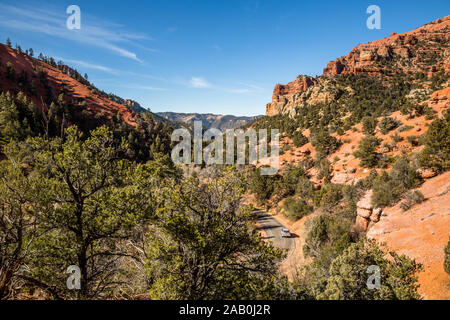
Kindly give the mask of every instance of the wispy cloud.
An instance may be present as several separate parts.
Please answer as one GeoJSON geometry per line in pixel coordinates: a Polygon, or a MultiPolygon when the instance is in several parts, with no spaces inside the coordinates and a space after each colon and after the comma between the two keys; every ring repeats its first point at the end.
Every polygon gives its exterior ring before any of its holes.
{"type": "Polygon", "coordinates": [[[212,83],[204,78],[200,77],[193,77],[188,81],[181,79],[183,78],[178,78],[172,82],[176,84],[182,85],[193,88],[206,88],[212,90],[220,91],[235,94],[255,94],[263,92],[264,90],[262,87],[252,84],[241,82],[234,82],[234,84],[224,84],[212,83]]]}
{"type": "Polygon", "coordinates": [[[189,84],[191,87],[198,88],[207,88],[211,87],[211,84],[206,80],[202,78],[198,77],[192,77],[190,81],[189,80],[189,84]]]}
{"type": "Polygon", "coordinates": [[[66,64],[72,64],[90,69],[98,70],[107,72],[112,74],[116,74],[119,72],[115,70],[101,65],[85,62],[86,61],[77,60],[55,57],[56,60],[60,60],[64,62],[66,64]]]}
{"type": "MultiPolygon", "coordinates": [[[[120,25],[106,21],[101,21],[97,17],[89,16],[82,11],[82,22],[80,30],[67,30],[66,23],[67,16],[64,12],[60,13],[47,9],[31,9],[4,4],[0,4],[0,23],[3,27],[12,28],[25,31],[40,33],[103,48],[119,55],[136,61],[142,63],[141,59],[137,57],[137,54],[124,46],[126,43],[137,46],[146,47],[136,41],[143,40],[152,40],[152,38],[144,34],[138,34],[122,31],[120,25]]],[[[145,48],[150,51],[155,49],[145,48]]]]}
{"type": "Polygon", "coordinates": [[[250,84],[242,82],[237,82],[237,85],[239,85],[239,88],[234,89],[230,90],[235,93],[240,93],[244,94],[248,93],[249,94],[254,93],[258,93],[263,91],[264,90],[262,87],[252,84],[250,84]]]}
{"type": "Polygon", "coordinates": [[[167,89],[158,87],[147,86],[143,85],[123,85],[120,87],[131,89],[135,89],[147,91],[167,91],[167,89]]]}

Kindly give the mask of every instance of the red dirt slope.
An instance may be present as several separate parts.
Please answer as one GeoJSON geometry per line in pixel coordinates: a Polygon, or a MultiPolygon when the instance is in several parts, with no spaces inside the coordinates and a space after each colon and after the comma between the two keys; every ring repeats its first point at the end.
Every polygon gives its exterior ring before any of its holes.
{"type": "Polygon", "coordinates": [[[38,77],[38,71],[41,70],[45,72],[45,76],[51,89],[53,96],[58,97],[64,85],[68,90],[64,97],[65,101],[76,100],[86,102],[86,109],[96,113],[106,112],[107,115],[112,116],[120,112],[124,121],[129,124],[135,126],[134,114],[129,107],[119,104],[95,93],[89,88],[76,80],[69,75],[72,70],[68,67],[64,66],[64,72],[40,60],[31,57],[23,53],[19,54],[16,50],[10,48],[0,43],[0,76],[0,91],[7,92],[16,93],[21,90],[16,81],[12,81],[3,76],[6,72],[7,68],[7,63],[10,62],[17,75],[25,72],[30,82],[34,82],[37,92],[36,96],[30,96],[35,105],[42,110],[46,110],[49,107],[45,105],[46,90],[43,84],[38,77]]]}
{"type": "Polygon", "coordinates": [[[416,205],[404,212],[398,203],[396,206],[384,209],[383,214],[379,222],[369,229],[367,236],[386,243],[388,247],[400,254],[404,254],[423,264],[425,269],[419,276],[419,293],[426,299],[450,299],[450,276],[444,270],[444,249],[450,237],[450,172],[446,172],[425,182],[419,189],[424,195],[426,199],[423,203],[416,205]]]}

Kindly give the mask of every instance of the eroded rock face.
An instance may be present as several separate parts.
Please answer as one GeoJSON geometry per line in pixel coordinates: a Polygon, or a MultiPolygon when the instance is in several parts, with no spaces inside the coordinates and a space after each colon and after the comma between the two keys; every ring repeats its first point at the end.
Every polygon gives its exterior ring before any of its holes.
{"type": "Polygon", "coordinates": [[[273,96],[282,95],[288,95],[296,93],[303,91],[317,83],[317,79],[304,75],[299,75],[295,80],[285,85],[279,84],[276,85],[273,92],[273,96]]]}
{"type": "Polygon", "coordinates": [[[445,255],[443,251],[449,240],[450,232],[450,196],[447,192],[450,188],[450,171],[426,180],[418,189],[425,197],[426,201],[416,205],[405,211],[398,204],[385,208],[380,221],[372,226],[368,227],[367,237],[374,239],[381,243],[385,243],[387,247],[401,255],[405,255],[419,263],[423,264],[424,270],[418,274],[418,278],[420,286],[418,290],[424,299],[449,299],[450,295],[449,276],[443,268],[445,255]]]}
{"type": "Polygon", "coordinates": [[[373,208],[371,203],[373,191],[372,190],[368,190],[370,191],[365,192],[357,204],[357,207],[369,210],[373,210],[371,209],[373,208]]]}
{"type": "Polygon", "coordinates": [[[382,212],[381,208],[378,208],[373,210],[371,216],[370,215],[370,220],[373,222],[378,222],[380,219],[382,212]]]}
{"type": "Polygon", "coordinates": [[[357,232],[364,232],[368,229],[369,221],[369,220],[358,215],[357,215],[355,223],[355,228],[357,232]]]}
{"type": "Polygon", "coordinates": [[[357,207],[357,215],[363,218],[368,219],[369,219],[372,214],[372,210],[370,209],[368,209],[357,207]]]}
{"type": "Polygon", "coordinates": [[[406,73],[410,71],[415,72],[421,71],[422,72],[430,71],[432,67],[438,70],[447,69],[446,64],[446,50],[445,46],[433,48],[431,53],[436,54],[440,57],[435,65],[431,66],[424,64],[420,57],[423,53],[427,53],[428,49],[420,45],[420,41],[427,40],[436,40],[441,41],[449,38],[448,29],[450,26],[450,17],[445,17],[434,22],[423,26],[412,31],[400,34],[392,33],[390,37],[372,42],[360,44],[351,51],[348,55],[329,62],[323,72],[323,76],[330,76],[340,74],[353,74],[358,73],[381,74],[387,74],[401,72],[406,73]],[[384,60],[391,60],[394,59],[407,60],[411,63],[404,63],[396,64],[394,68],[388,68],[378,62],[384,60]]]}
{"type": "Polygon", "coordinates": [[[319,81],[312,77],[307,76],[303,75],[299,75],[295,80],[285,85],[277,84],[274,89],[272,98],[272,102],[266,105],[266,115],[270,116],[282,113],[283,114],[289,112],[290,107],[286,108],[289,102],[295,102],[295,97],[292,97],[296,94],[300,94],[317,83],[319,81]]]}
{"type": "Polygon", "coordinates": [[[266,115],[271,116],[279,114],[286,114],[292,117],[296,115],[296,107],[306,104],[315,104],[321,102],[330,101],[337,98],[337,93],[333,86],[328,79],[318,80],[314,78],[308,77],[309,80],[299,80],[299,82],[289,84],[284,86],[278,85],[275,87],[274,94],[272,98],[272,102],[266,105],[266,115]],[[279,94],[277,93],[288,92],[288,94],[279,94]]]}
{"type": "Polygon", "coordinates": [[[379,222],[382,215],[382,208],[373,208],[372,201],[372,194],[373,194],[372,190],[368,190],[370,191],[365,192],[360,199],[357,204],[357,215],[355,223],[355,229],[359,232],[364,232],[368,230],[372,226],[376,223],[379,222]]]}

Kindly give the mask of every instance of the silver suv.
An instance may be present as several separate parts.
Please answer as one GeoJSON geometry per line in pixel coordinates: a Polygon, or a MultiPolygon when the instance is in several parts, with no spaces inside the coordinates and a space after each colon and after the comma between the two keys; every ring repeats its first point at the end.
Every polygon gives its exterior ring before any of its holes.
{"type": "Polygon", "coordinates": [[[290,230],[286,228],[282,228],[281,231],[281,237],[291,237],[291,235],[290,230]]]}

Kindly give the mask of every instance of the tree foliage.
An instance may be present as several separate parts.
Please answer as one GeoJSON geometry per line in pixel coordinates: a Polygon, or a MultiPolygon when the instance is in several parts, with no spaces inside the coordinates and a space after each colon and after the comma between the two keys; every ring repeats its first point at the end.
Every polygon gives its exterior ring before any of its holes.
{"type": "Polygon", "coordinates": [[[419,157],[419,165],[423,167],[431,168],[437,172],[448,170],[450,167],[450,111],[447,110],[442,119],[437,119],[432,122],[424,138],[425,147],[419,157]]]}
{"type": "Polygon", "coordinates": [[[362,167],[366,167],[371,168],[377,165],[379,161],[376,150],[380,143],[380,139],[379,139],[372,135],[368,135],[363,138],[359,143],[358,149],[353,154],[361,160],[360,164],[362,167]]]}
{"type": "Polygon", "coordinates": [[[180,184],[172,185],[167,190],[165,205],[158,211],[158,222],[149,234],[151,251],[149,258],[149,276],[153,281],[150,292],[152,297],[158,299],[258,299],[282,297],[286,286],[285,279],[277,276],[277,268],[284,255],[281,250],[261,240],[256,230],[252,226],[252,213],[240,205],[240,198],[244,189],[243,181],[230,169],[226,169],[218,177],[202,183],[194,178],[186,180],[180,184]]]}

